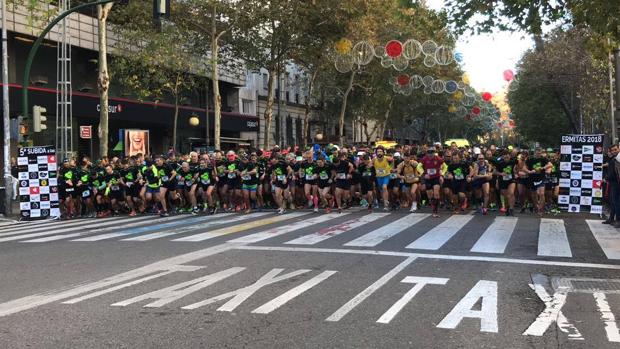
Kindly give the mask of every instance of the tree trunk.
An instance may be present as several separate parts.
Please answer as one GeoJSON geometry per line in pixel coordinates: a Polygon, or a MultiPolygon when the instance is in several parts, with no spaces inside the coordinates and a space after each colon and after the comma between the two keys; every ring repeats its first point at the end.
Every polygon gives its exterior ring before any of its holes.
{"type": "Polygon", "coordinates": [[[574,112],[571,108],[568,103],[561,94],[562,93],[555,88],[553,88],[553,91],[554,95],[558,101],[566,117],[569,122],[569,125],[571,129],[573,134],[579,133],[579,130],[575,121],[575,117],[574,112]]]}
{"type": "Polygon", "coordinates": [[[179,95],[178,90],[174,97],[175,102],[174,107],[174,111],[173,130],[172,143],[172,147],[175,153],[177,152],[177,127],[178,123],[179,107],[179,95]]]}
{"type": "Polygon", "coordinates": [[[394,97],[392,96],[388,105],[387,109],[384,114],[384,118],[382,122],[380,123],[379,132],[377,135],[380,139],[383,139],[388,120],[390,115],[394,100],[394,97]]]}
{"type": "MultiPolygon", "coordinates": [[[[217,11],[214,3],[213,7],[211,35],[211,75],[214,104],[214,146],[216,150],[221,150],[221,141],[220,137],[221,129],[221,97],[219,87],[219,72],[218,67],[219,39],[223,33],[217,34],[216,19],[217,11]]],[[[208,112],[207,117],[208,119],[208,112]]]]}
{"type": "Polygon", "coordinates": [[[106,5],[97,5],[98,31],[98,51],[99,55],[98,62],[98,69],[99,71],[97,83],[100,97],[100,119],[98,131],[100,157],[106,157],[108,154],[108,105],[109,107],[108,98],[110,80],[108,71],[107,56],[107,32],[106,23],[110,10],[112,9],[113,3],[107,3],[106,5]]]}
{"type": "Polygon", "coordinates": [[[264,115],[265,124],[264,129],[264,149],[267,150],[269,149],[271,140],[271,127],[273,114],[274,96],[274,81],[277,77],[276,78],[277,73],[276,69],[272,67],[269,71],[267,103],[264,115]]]}
{"type": "Polygon", "coordinates": [[[349,83],[346,90],[344,94],[339,117],[339,140],[340,146],[343,146],[345,142],[344,135],[344,125],[346,109],[347,105],[348,97],[353,88],[353,85],[356,72],[352,70],[350,77],[349,83]]]}
{"type": "Polygon", "coordinates": [[[307,139],[309,123],[310,111],[310,99],[312,95],[314,86],[314,82],[316,78],[318,70],[314,70],[311,76],[308,87],[308,94],[305,100],[305,112],[303,125],[302,132],[302,143],[304,148],[307,147],[307,139]]]}

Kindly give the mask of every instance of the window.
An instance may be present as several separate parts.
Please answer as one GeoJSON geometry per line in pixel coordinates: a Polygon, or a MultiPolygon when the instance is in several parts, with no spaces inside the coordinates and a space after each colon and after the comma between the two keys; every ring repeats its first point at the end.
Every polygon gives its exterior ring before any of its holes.
{"type": "Polygon", "coordinates": [[[268,83],[269,75],[265,73],[263,73],[262,76],[263,89],[266,90],[268,89],[268,83]]]}
{"type": "Polygon", "coordinates": [[[254,111],[253,105],[253,101],[252,100],[242,99],[242,113],[245,114],[252,114],[254,111]]]}

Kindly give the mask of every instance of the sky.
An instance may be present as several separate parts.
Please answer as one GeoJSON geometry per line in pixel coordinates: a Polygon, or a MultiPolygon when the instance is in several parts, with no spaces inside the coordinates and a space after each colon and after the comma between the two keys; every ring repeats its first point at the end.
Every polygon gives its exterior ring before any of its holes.
{"type": "MultiPolygon", "coordinates": [[[[522,33],[497,32],[492,34],[471,35],[467,34],[459,38],[456,47],[456,52],[460,52],[463,57],[463,66],[470,78],[471,84],[477,91],[487,91],[493,93],[501,90],[506,83],[503,79],[503,72],[508,69],[515,71],[515,66],[524,52],[533,46],[533,41],[528,37],[522,33]]],[[[438,10],[442,8],[444,0],[426,0],[429,7],[438,10]]]]}

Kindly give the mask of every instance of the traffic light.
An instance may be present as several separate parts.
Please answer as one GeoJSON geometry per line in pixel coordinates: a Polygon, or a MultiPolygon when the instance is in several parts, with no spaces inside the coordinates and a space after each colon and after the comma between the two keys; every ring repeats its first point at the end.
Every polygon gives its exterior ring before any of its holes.
{"type": "Polygon", "coordinates": [[[47,129],[46,120],[47,122],[47,117],[45,114],[47,110],[43,107],[35,105],[34,107],[33,105],[33,128],[34,132],[40,132],[47,129]]]}

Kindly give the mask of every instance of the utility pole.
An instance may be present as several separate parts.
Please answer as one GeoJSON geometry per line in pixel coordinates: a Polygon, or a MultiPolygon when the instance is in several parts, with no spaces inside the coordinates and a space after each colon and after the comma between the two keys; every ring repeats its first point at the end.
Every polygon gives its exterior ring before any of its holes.
{"type": "Polygon", "coordinates": [[[9,93],[8,68],[8,57],[6,21],[6,0],[1,0],[2,22],[2,61],[3,103],[3,119],[4,141],[4,172],[5,198],[5,215],[11,214],[12,181],[10,163],[10,144],[11,140],[10,129],[9,93]]]}

